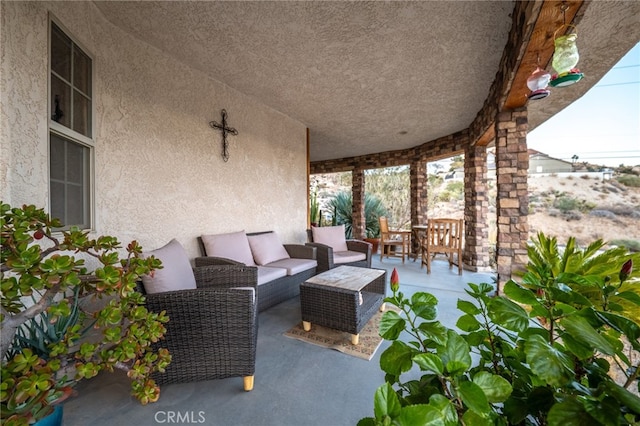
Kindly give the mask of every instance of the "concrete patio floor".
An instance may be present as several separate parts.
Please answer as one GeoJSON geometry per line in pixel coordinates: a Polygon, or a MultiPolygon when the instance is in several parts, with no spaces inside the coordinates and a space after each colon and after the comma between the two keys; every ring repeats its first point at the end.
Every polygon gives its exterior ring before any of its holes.
{"type": "MultiPolygon", "coordinates": [[[[384,381],[384,375],[379,366],[380,355],[390,343],[384,341],[370,362],[335,351],[285,337],[283,333],[300,321],[299,298],[293,298],[260,314],[254,391],[244,393],[241,378],[233,378],[204,382],[170,385],[163,387],[159,401],[145,406],[140,405],[130,394],[129,382],[124,373],[120,372],[102,374],[77,386],[78,395],[64,404],[64,426],[151,425],[165,424],[242,425],[320,425],[324,426],[355,425],[361,418],[373,415],[373,398],[375,391],[384,381]]],[[[457,269],[449,270],[447,261],[434,261],[431,275],[426,275],[426,268],[420,268],[420,262],[408,261],[403,265],[400,259],[386,259],[381,263],[375,256],[372,267],[387,269],[387,286],[392,268],[397,267],[402,292],[409,295],[419,291],[428,291],[438,298],[438,320],[452,328],[460,314],[456,309],[457,298],[468,298],[464,290],[468,282],[493,282],[493,274],[464,272],[462,276],[457,275],[457,269]]]]}

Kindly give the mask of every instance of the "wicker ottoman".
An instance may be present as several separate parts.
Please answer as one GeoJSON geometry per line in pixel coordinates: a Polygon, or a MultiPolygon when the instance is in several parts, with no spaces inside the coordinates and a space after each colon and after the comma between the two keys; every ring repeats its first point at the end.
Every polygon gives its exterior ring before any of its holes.
{"type": "Polygon", "coordinates": [[[301,314],[305,331],[310,331],[312,323],[350,333],[352,334],[352,344],[357,345],[359,341],[359,334],[364,326],[378,309],[384,310],[383,300],[385,296],[386,278],[386,271],[375,269],[346,266],[340,266],[315,276],[302,283],[300,287],[301,314]]]}

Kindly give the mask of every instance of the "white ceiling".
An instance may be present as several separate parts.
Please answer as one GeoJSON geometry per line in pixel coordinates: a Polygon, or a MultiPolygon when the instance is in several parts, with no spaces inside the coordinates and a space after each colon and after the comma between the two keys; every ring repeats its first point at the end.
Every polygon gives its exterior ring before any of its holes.
{"type": "MultiPolygon", "coordinates": [[[[342,2],[220,2],[216,1],[190,2],[107,1],[94,3],[109,21],[159,49],[237,90],[303,123],[311,130],[311,161],[340,158],[412,147],[467,128],[481,108],[495,76],[511,25],[512,1],[342,2]]],[[[637,2],[592,2],[594,16],[605,14],[622,34],[608,42],[613,48],[594,56],[594,63],[603,70],[592,71],[591,76],[602,75],[627,51],[640,39],[637,2]],[[612,13],[614,4],[625,10],[612,13]],[[636,30],[630,27],[635,14],[636,30]]],[[[568,93],[544,105],[530,107],[530,124],[535,126],[575,99],[596,81],[591,81],[572,96],[568,93]]],[[[592,19],[588,10],[582,22],[592,19]]]]}

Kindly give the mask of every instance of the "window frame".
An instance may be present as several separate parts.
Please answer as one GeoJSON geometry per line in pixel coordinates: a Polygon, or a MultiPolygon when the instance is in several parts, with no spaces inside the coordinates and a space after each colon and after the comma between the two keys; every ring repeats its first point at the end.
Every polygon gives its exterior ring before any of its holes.
{"type": "MultiPolygon", "coordinates": [[[[47,170],[48,210],[52,213],[52,192],[51,161],[52,157],[51,148],[51,137],[54,135],[67,141],[78,145],[89,150],[88,170],[86,176],[88,181],[86,190],[88,199],[86,205],[89,210],[87,216],[88,224],[82,224],[81,229],[91,231],[95,229],[95,121],[96,114],[95,95],[95,56],[54,16],[49,13],[48,26],[47,101],[47,170]],[[52,80],[53,76],[52,63],[52,39],[53,25],[57,26],[71,41],[75,47],[79,49],[91,60],[90,81],[91,94],[89,111],[91,124],[90,129],[90,135],[86,136],[53,120],[52,80]]],[[[58,230],[66,230],[73,226],[79,226],[79,224],[67,224],[58,230]]],[[[73,103],[73,77],[71,77],[71,103],[73,103]]]]}

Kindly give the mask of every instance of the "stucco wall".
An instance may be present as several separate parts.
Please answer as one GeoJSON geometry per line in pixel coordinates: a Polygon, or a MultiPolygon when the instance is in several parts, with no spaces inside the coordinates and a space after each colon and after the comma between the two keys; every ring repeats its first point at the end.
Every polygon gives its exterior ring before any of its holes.
{"type": "Polygon", "coordinates": [[[124,243],[136,238],[146,250],[158,247],[175,237],[184,245],[192,258],[199,255],[196,239],[200,234],[239,231],[277,230],[284,242],[304,242],[306,221],[306,129],[304,125],[201,73],[189,68],[123,32],[105,20],[93,4],[86,2],[45,3],[23,2],[2,2],[2,59],[0,79],[0,199],[15,205],[26,203],[48,207],[48,138],[47,117],[48,11],[52,12],[58,20],[94,59],[95,139],[95,230],[97,234],[115,235],[124,243]],[[221,157],[221,134],[208,126],[210,120],[220,121],[221,108],[228,110],[229,124],[238,130],[239,136],[230,136],[230,159],[226,164],[221,157]]]}

